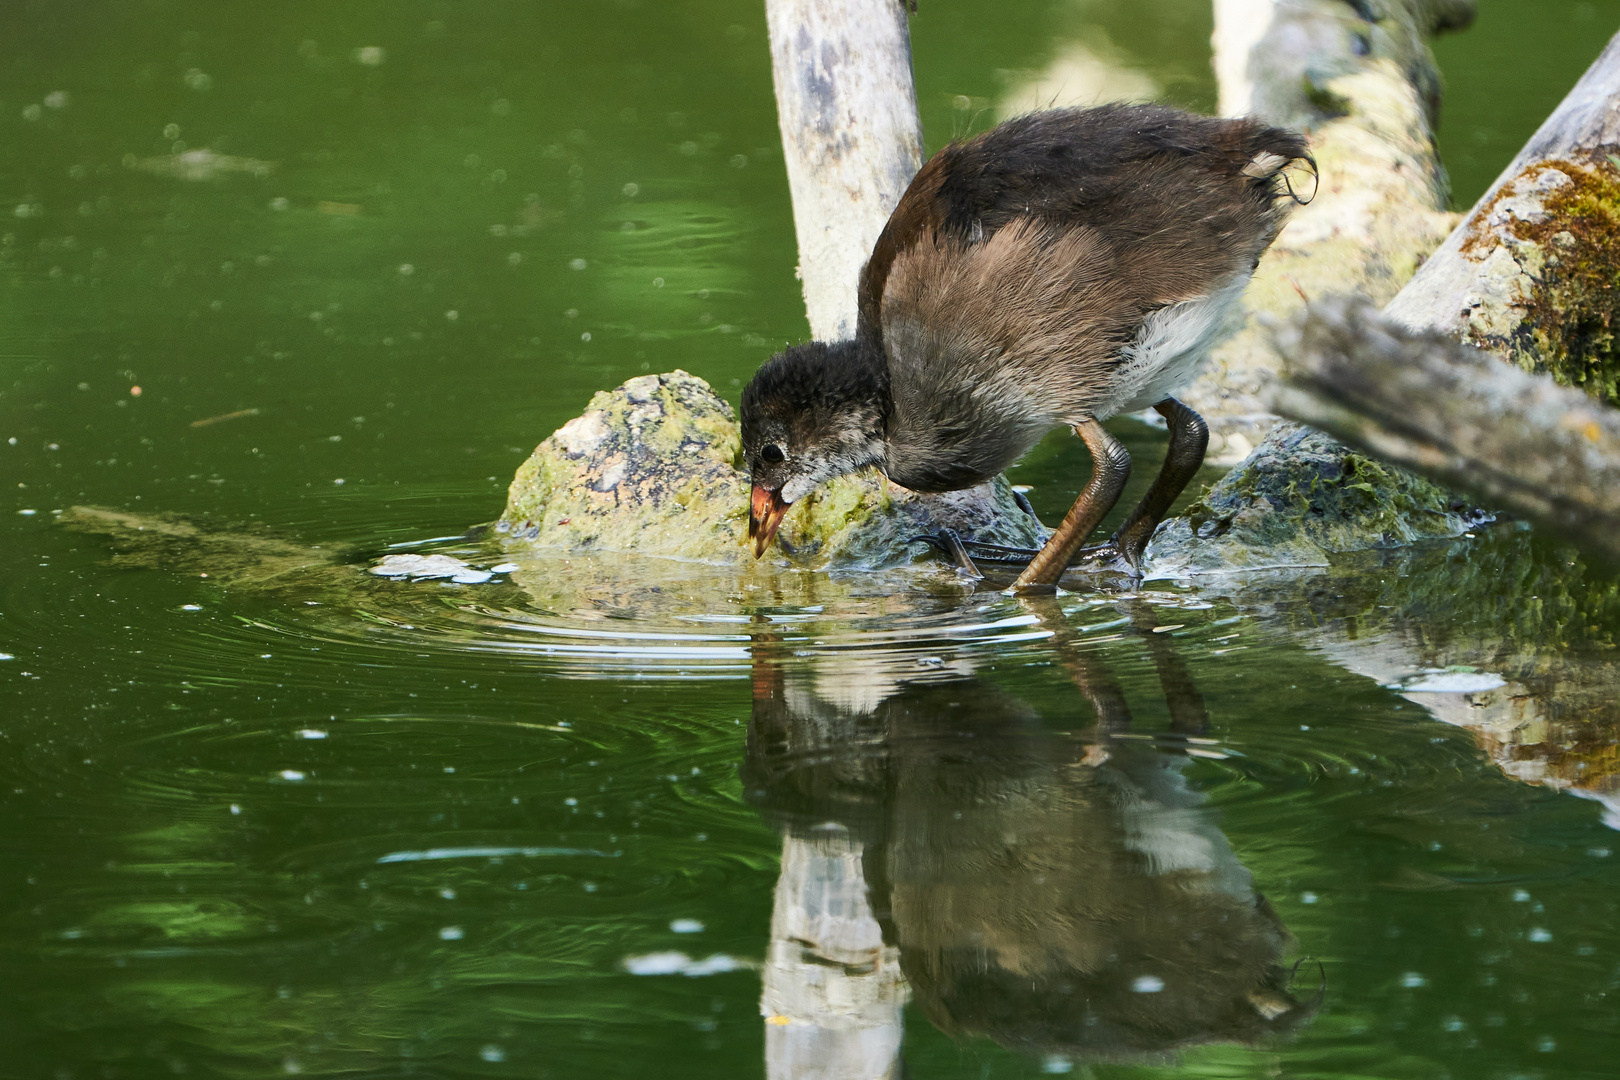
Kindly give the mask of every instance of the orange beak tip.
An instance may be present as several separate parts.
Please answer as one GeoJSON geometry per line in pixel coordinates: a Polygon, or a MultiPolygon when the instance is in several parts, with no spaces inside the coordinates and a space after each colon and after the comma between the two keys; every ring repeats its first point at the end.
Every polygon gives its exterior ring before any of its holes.
{"type": "Polygon", "coordinates": [[[753,540],[756,559],[761,558],[775,537],[785,514],[791,505],[781,499],[780,493],[754,485],[751,493],[749,538],[753,540]]]}

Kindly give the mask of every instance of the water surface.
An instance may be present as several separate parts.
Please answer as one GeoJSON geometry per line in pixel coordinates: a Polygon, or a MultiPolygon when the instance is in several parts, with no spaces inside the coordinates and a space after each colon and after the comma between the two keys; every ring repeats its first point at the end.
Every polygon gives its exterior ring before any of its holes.
{"type": "MultiPolygon", "coordinates": [[[[0,12],[9,63],[0,70],[0,277],[0,740],[1,1076],[784,1076],[802,1056],[839,1063],[845,1075],[956,1077],[1198,1075],[1579,1077],[1612,1075],[1620,965],[1613,703],[1614,581],[1507,525],[1451,547],[1365,560],[1335,576],[1030,602],[974,591],[930,564],[882,575],[793,574],[556,558],[448,538],[494,516],[521,457],[600,389],[646,371],[686,367],[731,396],[770,348],[805,335],[760,12],[755,4],[284,3],[261,9],[129,0],[76,5],[18,2],[0,12]],[[508,569],[481,585],[384,581],[364,571],[381,554],[420,548],[508,569]],[[84,504],[191,516],[200,533],[131,535],[53,512],[84,504]]],[[[1207,4],[925,5],[914,24],[920,98],[931,145],[990,123],[997,100],[1083,43],[1187,105],[1210,105],[1207,4]]],[[[1461,203],[1478,194],[1620,21],[1615,2],[1495,3],[1439,53],[1452,88],[1442,140],[1461,203]]],[[[1055,439],[1019,470],[1044,514],[1063,508],[1085,471],[1084,454],[1055,439]]],[[[1160,436],[1121,426],[1150,477],[1160,436]]]]}

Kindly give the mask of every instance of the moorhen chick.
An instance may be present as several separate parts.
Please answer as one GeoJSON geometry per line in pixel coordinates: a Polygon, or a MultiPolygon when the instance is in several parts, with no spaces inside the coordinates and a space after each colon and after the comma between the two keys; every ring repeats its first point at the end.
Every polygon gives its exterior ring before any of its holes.
{"type": "MultiPolygon", "coordinates": [[[[1205,118],[1160,105],[1113,105],[1032,113],[940,150],[918,172],[880,235],[860,277],[858,329],[853,340],[795,345],[765,362],[742,393],[742,439],[753,482],[750,527],[757,558],[769,546],[789,506],[832,477],[873,465],[912,491],[936,493],[979,485],[1012,465],[1055,426],[1071,426],[1091,451],[1094,475],[1042,549],[1017,553],[1028,560],[1014,587],[1051,585],[1077,556],[1122,559],[1134,572],[1153,531],[1203,461],[1209,431],[1199,415],[1171,395],[1192,379],[1284,218],[1292,189],[1284,170],[1297,161],[1316,171],[1302,135],[1254,120],[1205,118]],[[1082,552],[1080,546],[1117,500],[1130,470],[1130,456],[1100,423],[1112,415],[1151,407],[1169,422],[1170,444],[1162,472],[1111,542],[1082,552]]],[[[952,545],[965,568],[973,567],[959,543],[952,545]]]]}

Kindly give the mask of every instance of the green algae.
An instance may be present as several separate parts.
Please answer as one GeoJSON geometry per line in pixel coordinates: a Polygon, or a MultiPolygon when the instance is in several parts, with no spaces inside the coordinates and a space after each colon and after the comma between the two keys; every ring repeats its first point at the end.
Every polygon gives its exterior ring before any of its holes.
{"type": "Polygon", "coordinates": [[[1475,519],[1451,493],[1421,478],[1358,453],[1323,434],[1294,423],[1277,426],[1252,456],[1161,529],[1148,551],[1152,576],[1268,568],[1327,566],[1331,555],[1364,550],[1390,548],[1461,535],[1475,519]]]}
{"type": "MultiPolygon", "coordinates": [[[[571,552],[615,551],[712,562],[740,563],[753,559],[746,531],[750,481],[743,469],[739,429],[734,412],[701,378],[679,371],[633,378],[615,390],[595,394],[584,412],[541,443],[515,474],[505,510],[493,528],[509,542],[571,552]]],[[[906,562],[928,550],[910,538],[945,527],[987,543],[1034,547],[1045,538],[1040,524],[1019,508],[1004,477],[966,492],[927,497],[888,485],[875,470],[830,481],[790,510],[781,527],[778,558],[824,565],[883,566],[906,562]]]]}

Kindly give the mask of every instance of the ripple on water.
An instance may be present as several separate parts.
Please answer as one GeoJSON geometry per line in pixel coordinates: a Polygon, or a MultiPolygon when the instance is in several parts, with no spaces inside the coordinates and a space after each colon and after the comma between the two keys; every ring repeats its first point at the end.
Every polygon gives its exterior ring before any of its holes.
{"type": "Polygon", "coordinates": [[[504,717],[312,716],[192,724],[105,748],[118,767],[30,778],[104,793],[97,810],[78,811],[91,839],[80,854],[103,868],[81,885],[56,881],[49,918],[52,955],[143,957],[264,953],[295,964],[306,949],[358,948],[370,954],[463,946],[442,928],[464,928],[471,955],[488,959],[491,932],[523,938],[517,949],[535,979],[613,967],[644,942],[638,927],[679,925],[699,898],[724,897],[770,865],[775,842],[737,798],[730,763],[742,741],[741,727],[695,716],[670,729],[644,706],[613,715],[590,734],[561,724],[527,725],[504,717]]]}
{"type": "Polygon", "coordinates": [[[509,575],[488,584],[463,586],[437,581],[354,581],[353,567],[330,567],[331,588],[314,579],[294,586],[310,594],[301,601],[284,591],[248,616],[243,629],[260,643],[273,634],[313,647],[392,658],[409,649],[424,668],[459,672],[474,658],[572,678],[681,680],[745,679],[761,649],[796,655],[858,652],[866,663],[910,669],[945,649],[1002,649],[1051,638],[1053,631],[1015,600],[995,594],[973,596],[948,576],[929,570],[853,575],[755,573],[754,568],[723,567],[613,556],[583,559],[463,549],[453,551],[476,565],[500,565],[509,575]]]}
{"type": "MultiPolygon", "coordinates": [[[[172,687],[182,713],[192,692],[273,685],[279,691],[323,691],[339,680],[347,692],[398,693],[402,668],[415,688],[440,683],[437,706],[455,702],[463,731],[488,723],[577,740],[580,724],[547,693],[548,707],[524,708],[536,694],[519,680],[537,674],[616,685],[748,680],[762,658],[801,664],[815,675],[819,693],[854,707],[871,706],[907,683],[956,678],[990,664],[1071,664],[1092,653],[1122,679],[1161,679],[1167,664],[1197,666],[1206,690],[1255,699],[1252,716],[1278,712],[1258,677],[1288,646],[1187,590],[1145,590],[1138,594],[1029,599],[973,591],[934,564],[877,573],[790,573],[609,555],[572,557],[444,540],[396,547],[452,556],[496,575],[486,583],[386,580],[361,565],[295,558],[284,545],[266,550],[297,567],[227,589],[197,576],[195,612],[142,604],[141,574],[115,579],[128,597],[108,597],[104,578],[93,595],[67,596],[63,615],[110,604],[131,612],[130,638],[162,635],[166,647],[141,661],[144,676],[172,687]],[[501,705],[482,721],[477,699],[501,705]]],[[[1189,749],[1208,760],[1228,799],[1284,799],[1301,784],[1409,786],[1427,775],[1472,766],[1475,756],[1465,740],[1442,740],[1418,759],[1389,759],[1367,725],[1405,726],[1407,722],[1382,713],[1354,726],[1252,721],[1224,732],[1221,745],[1189,749]]],[[[232,722],[188,731],[189,745],[286,745],[275,768],[217,781],[202,768],[123,778],[151,797],[274,786],[293,798],[333,798],[335,789],[371,779],[319,761],[320,751],[298,742],[334,744],[341,731],[318,714],[296,729],[247,731],[232,722]]],[[[624,753],[684,723],[659,706],[617,701],[588,715],[590,735],[624,753]]],[[[421,723],[406,714],[390,719],[389,742],[406,746],[421,723]]]]}

